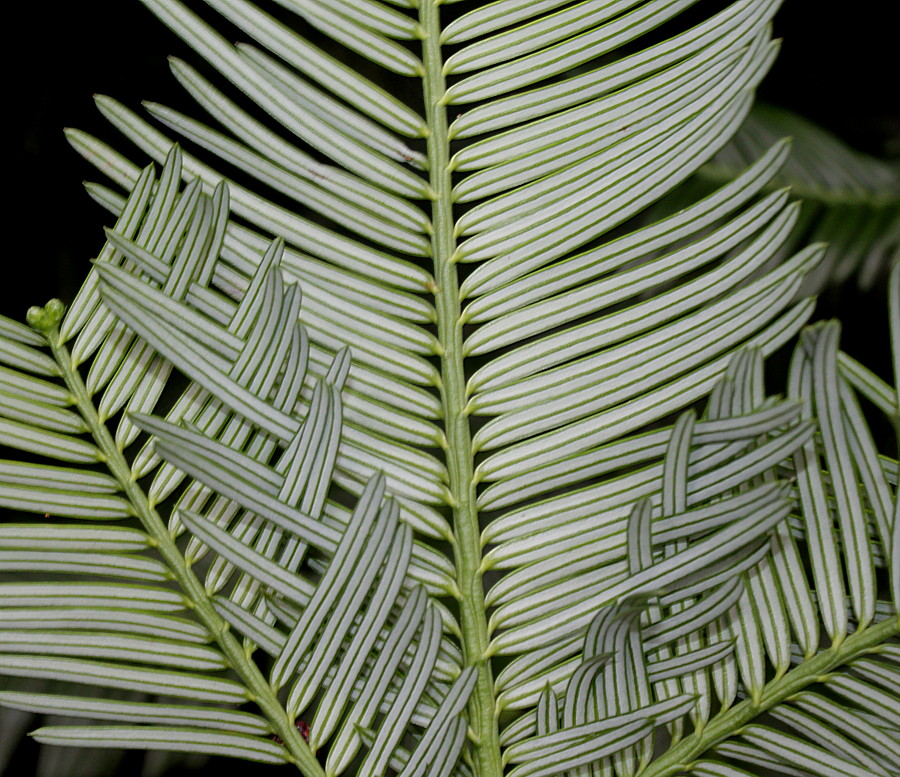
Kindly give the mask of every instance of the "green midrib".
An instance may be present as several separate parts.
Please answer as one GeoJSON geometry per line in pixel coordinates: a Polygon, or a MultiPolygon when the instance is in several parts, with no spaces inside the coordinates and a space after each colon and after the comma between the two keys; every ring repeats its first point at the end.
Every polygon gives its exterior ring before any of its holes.
{"type": "Polygon", "coordinates": [[[478,669],[477,682],[468,707],[469,727],[474,738],[473,759],[478,777],[502,777],[502,768],[491,666],[484,656],[489,642],[480,566],[482,554],[473,472],[472,442],[466,407],[466,387],[458,277],[452,258],[456,248],[451,194],[450,153],[446,107],[440,103],[446,89],[440,40],[441,29],[437,2],[424,0],[420,5],[420,22],[426,36],[423,42],[423,82],[427,124],[430,132],[427,142],[430,183],[434,193],[432,212],[434,273],[438,337],[442,347],[442,393],[450,490],[453,497],[456,575],[460,593],[460,621],[464,662],[478,669]]]}
{"type": "Polygon", "coordinates": [[[228,663],[249,691],[247,698],[258,706],[271,725],[272,731],[279,736],[299,770],[307,777],[325,777],[325,772],[306,742],[287,715],[276,694],[253,660],[248,656],[239,640],[231,633],[230,626],[216,611],[209,596],[177,547],[162,519],[141,488],[133,479],[130,467],[98,413],[81,376],[73,364],[69,351],[60,341],[58,330],[54,327],[41,330],[61,371],[63,379],[96,444],[104,458],[104,462],[129,500],[144,529],[151,538],[189,605],[223,652],[228,663]]]}
{"type": "Polygon", "coordinates": [[[829,675],[839,668],[867,654],[878,654],[878,648],[900,632],[900,616],[894,616],[848,636],[841,644],[820,652],[788,672],[783,676],[765,686],[758,700],[748,699],[717,715],[702,729],[691,734],[649,765],[640,777],[672,777],[689,769],[692,763],[706,756],[708,751],[729,738],[740,734],[741,728],[753,722],[755,718],[792,698],[813,684],[827,681],[829,675]]]}
{"type": "MultiPolygon", "coordinates": [[[[482,555],[475,489],[471,434],[466,410],[466,392],[459,284],[453,257],[456,249],[451,191],[450,150],[446,107],[440,102],[446,91],[440,36],[439,0],[423,0],[419,8],[420,22],[426,36],[423,42],[423,83],[428,135],[427,143],[430,184],[434,194],[432,209],[433,235],[432,239],[438,336],[442,347],[442,394],[447,450],[447,463],[453,504],[457,583],[461,592],[460,607],[463,655],[466,665],[478,667],[478,680],[468,707],[470,734],[474,736],[473,757],[477,777],[502,777],[503,772],[491,666],[485,656],[489,641],[482,577],[479,571],[482,555]]],[[[819,653],[765,687],[758,702],[749,699],[714,717],[704,728],[689,735],[642,771],[641,777],[671,777],[684,771],[717,745],[736,734],[761,714],[790,699],[810,685],[825,680],[828,674],[864,654],[877,652],[878,646],[900,632],[900,618],[894,617],[846,638],[840,645],[819,653]]]]}

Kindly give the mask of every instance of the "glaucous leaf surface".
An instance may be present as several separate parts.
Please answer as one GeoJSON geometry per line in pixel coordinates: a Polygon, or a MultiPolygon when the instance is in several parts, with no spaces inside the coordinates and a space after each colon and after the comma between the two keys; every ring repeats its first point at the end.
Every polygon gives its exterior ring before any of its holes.
{"type": "MultiPolygon", "coordinates": [[[[803,293],[822,266],[824,246],[794,247],[800,209],[777,179],[790,152],[779,136],[766,137],[721,184],[656,217],[651,207],[717,158],[747,121],[754,91],[778,52],[769,29],[778,1],[607,0],[471,3],[364,0],[144,1],[195,52],[196,61],[171,60],[173,75],[199,106],[191,115],[154,102],[142,114],[108,96],[96,98],[101,113],[138,149],[139,164],[84,131],[69,131],[70,142],[117,187],[89,184],[90,194],[117,218],[103,251],[65,317],[57,302],[32,312],[29,327],[0,319],[0,441],[24,451],[0,482],[2,505],[31,514],[0,533],[0,565],[28,577],[0,583],[0,674],[79,684],[76,692],[4,689],[0,702],[14,710],[63,711],[75,724],[43,726],[34,736],[47,743],[172,750],[292,763],[306,775],[426,776],[743,774],[760,767],[795,775],[832,756],[842,774],[890,774],[898,623],[897,464],[874,448],[856,393],[895,418],[898,391],[839,351],[835,323],[803,332],[783,397],[766,394],[763,359],[797,336],[814,309],[803,293]]],[[[900,275],[893,275],[892,323],[900,332],[900,275]]]]}

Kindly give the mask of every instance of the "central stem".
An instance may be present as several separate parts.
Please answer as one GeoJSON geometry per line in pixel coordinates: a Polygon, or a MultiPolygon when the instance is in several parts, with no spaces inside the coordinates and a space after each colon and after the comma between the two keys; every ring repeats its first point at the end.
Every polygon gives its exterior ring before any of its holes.
{"type": "Polygon", "coordinates": [[[480,567],[482,551],[474,482],[471,435],[466,411],[466,383],[463,355],[463,338],[457,272],[451,259],[456,249],[451,191],[450,154],[446,108],[440,103],[446,89],[443,71],[438,3],[433,0],[423,0],[420,6],[420,21],[426,36],[424,40],[424,95],[428,128],[428,154],[430,183],[435,195],[433,206],[433,249],[438,336],[443,348],[442,368],[444,419],[447,442],[447,462],[451,493],[454,499],[454,531],[456,542],[456,575],[461,594],[460,613],[464,662],[478,669],[478,679],[468,709],[470,727],[475,736],[474,761],[478,777],[499,777],[502,771],[491,667],[485,655],[489,640],[480,567]]]}

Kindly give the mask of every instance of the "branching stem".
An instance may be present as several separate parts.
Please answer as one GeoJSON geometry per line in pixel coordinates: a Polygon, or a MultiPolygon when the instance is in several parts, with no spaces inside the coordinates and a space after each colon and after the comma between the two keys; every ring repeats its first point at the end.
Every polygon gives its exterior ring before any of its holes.
{"type": "Polygon", "coordinates": [[[151,504],[141,487],[134,481],[130,467],[106,426],[100,418],[80,374],[74,366],[68,350],[60,341],[58,329],[54,327],[41,330],[60,369],[66,385],[104,458],[104,462],[125,493],[144,529],[155,542],[157,549],[185,596],[186,601],[224,653],[229,665],[236,673],[249,691],[248,698],[260,708],[300,771],[307,777],[325,777],[324,770],[279,701],[275,692],[255,664],[246,654],[240,642],[230,631],[228,623],[219,616],[204,588],[178,549],[161,517],[151,504]]]}
{"type": "Polygon", "coordinates": [[[839,667],[875,650],[900,632],[900,618],[893,616],[886,620],[847,637],[839,646],[822,651],[766,686],[758,704],[749,699],[714,717],[703,730],[688,736],[647,767],[640,777],[671,777],[684,771],[695,761],[705,756],[708,751],[726,739],[736,735],[739,730],[763,713],[784,702],[825,677],[839,667]]]}

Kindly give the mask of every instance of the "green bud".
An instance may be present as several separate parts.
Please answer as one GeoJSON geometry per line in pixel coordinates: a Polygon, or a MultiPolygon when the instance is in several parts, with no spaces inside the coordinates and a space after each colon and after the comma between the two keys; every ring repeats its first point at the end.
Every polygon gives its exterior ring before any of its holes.
{"type": "Polygon", "coordinates": [[[26,314],[26,321],[32,328],[40,332],[47,332],[56,328],[62,319],[65,310],[65,306],[60,299],[52,299],[43,307],[31,307],[26,314]]]}

